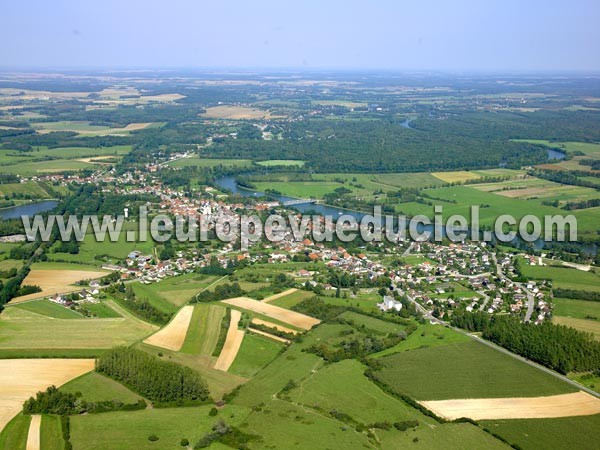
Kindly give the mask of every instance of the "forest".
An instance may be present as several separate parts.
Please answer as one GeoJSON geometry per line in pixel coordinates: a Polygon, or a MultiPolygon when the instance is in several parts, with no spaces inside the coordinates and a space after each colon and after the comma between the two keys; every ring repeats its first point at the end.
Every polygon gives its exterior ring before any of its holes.
{"type": "Polygon", "coordinates": [[[207,384],[197,372],[187,367],[161,360],[142,351],[125,347],[118,347],[108,351],[100,356],[96,361],[96,371],[118,381],[148,399],[157,402],[171,402],[196,400],[203,401],[207,399],[209,394],[207,384]]]}

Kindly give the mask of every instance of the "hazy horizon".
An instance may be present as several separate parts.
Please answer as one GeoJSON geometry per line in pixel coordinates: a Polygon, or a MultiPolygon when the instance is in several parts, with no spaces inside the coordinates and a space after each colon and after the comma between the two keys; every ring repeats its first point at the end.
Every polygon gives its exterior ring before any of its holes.
{"type": "Polygon", "coordinates": [[[354,0],[321,2],[309,0],[300,5],[264,0],[252,3],[229,1],[212,4],[187,1],[164,3],[153,1],[118,2],[114,0],[89,3],[61,0],[50,2],[35,0],[2,5],[4,24],[0,36],[6,44],[0,52],[0,68],[75,69],[138,69],[340,71],[400,71],[484,73],[495,72],[533,73],[600,72],[600,4],[590,0],[582,0],[576,4],[553,0],[538,4],[524,4],[515,0],[485,3],[463,0],[451,3],[436,1],[403,4],[387,0],[368,5],[354,0]]]}

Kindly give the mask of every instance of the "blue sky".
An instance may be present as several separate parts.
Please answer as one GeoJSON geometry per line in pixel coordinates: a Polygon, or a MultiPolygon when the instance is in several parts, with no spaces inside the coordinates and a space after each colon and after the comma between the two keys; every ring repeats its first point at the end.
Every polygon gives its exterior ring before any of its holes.
{"type": "Polygon", "coordinates": [[[20,1],[0,0],[1,28],[0,67],[224,67],[384,69],[400,70],[503,71],[573,70],[600,71],[600,0],[557,1],[553,0],[457,0],[451,1],[405,0],[318,0],[237,0],[173,0],[161,2],[149,0],[84,0],[20,1]]]}

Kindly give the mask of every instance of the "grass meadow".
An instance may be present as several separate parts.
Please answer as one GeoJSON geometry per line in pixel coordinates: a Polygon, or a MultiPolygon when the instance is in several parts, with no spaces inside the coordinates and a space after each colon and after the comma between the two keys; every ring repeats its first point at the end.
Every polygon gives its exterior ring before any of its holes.
{"type": "Polygon", "coordinates": [[[82,393],[82,399],[89,402],[107,401],[116,400],[126,403],[135,403],[142,397],[131,391],[121,384],[96,372],[89,372],[71,381],[60,387],[60,391],[74,393],[82,393]]]}

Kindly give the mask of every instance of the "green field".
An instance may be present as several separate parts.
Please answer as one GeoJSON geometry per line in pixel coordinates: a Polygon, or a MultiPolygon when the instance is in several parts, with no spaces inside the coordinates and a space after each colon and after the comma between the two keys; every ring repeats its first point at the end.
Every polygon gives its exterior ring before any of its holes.
{"type": "Polygon", "coordinates": [[[226,309],[218,305],[210,304],[198,304],[194,306],[194,310],[181,352],[190,354],[211,356],[216,346],[220,331],[222,318],[225,314],[226,309]]]}
{"type": "Polygon", "coordinates": [[[584,332],[594,334],[596,339],[600,340],[600,321],[596,320],[592,320],[580,319],[568,317],[555,316],[553,319],[553,323],[568,326],[584,332]]]}
{"type": "Polygon", "coordinates": [[[397,334],[404,330],[406,326],[371,317],[351,311],[346,311],[337,317],[353,322],[358,328],[363,326],[372,332],[384,334],[392,333],[397,334]]]}
{"type": "Polygon", "coordinates": [[[252,165],[252,161],[245,159],[217,159],[205,158],[197,156],[189,158],[185,158],[169,162],[168,165],[172,167],[187,167],[191,166],[204,167],[214,167],[218,166],[237,167],[249,167],[252,165]]]}
{"type": "MultiPolygon", "coordinates": [[[[384,392],[363,375],[367,367],[355,360],[345,360],[340,362],[324,366],[305,380],[300,386],[291,390],[289,395],[293,401],[311,407],[317,407],[327,412],[334,410],[350,415],[356,422],[369,423],[377,421],[388,421],[392,422],[408,420],[426,420],[424,415],[408,405],[384,392]]],[[[427,419],[428,423],[434,421],[427,419]]]]}
{"type": "Polygon", "coordinates": [[[12,307],[7,308],[0,316],[0,350],[35,349],[89,349],[108,348],[118,345],[127,345],[143,338],[155,331],[157,327],[137,319],[114,303],[109,301],[110,306],[124,317],[103,319],[88,318],[74,319],[59,319],[43,316],[20,308],[12,307]]]}
{"type": "Polygon", "coordinates": [[[396,345],[374,355],[377,358],[409,350],[413,350],[423,348],[434,347],[459,342],[466,342],[470,340],[468,337],[453,330],[439,325],[434,325],[426,323],[421,325],[403,341],[396,345]]]}
{"type": "Polygon", "coordinates": [[[26,448],[27,438],[31,417],[27,415],[19,414],[8,423],[0,433],[0,450],[25,450],[26,448]]]}
{"type": "Polygon", "coordinates": [[[292,307],[298,303],[310,297],[314,296],[314,293],[302,290],[297,291],[292,293],[288,295],[281,297],[269,302],[270,304],[288,309],[292,307]]]}
{"type": "Polygon", "coordinates": [[[84,307],[92,313],[94,317],[101,318],[116,318],[122,316],[114,310],[105,302],[101,302],[99,303],[84,303],[84,307]]]}
{"type": "Polygon", "coordinates": [[[517,445],[524,450],[557,449],[597,450],[600,437],[600,414],[591,416],[569,417],[565,418],[488,421],[482,421],[482,426],[501,436],[513,445],[517,445]]]}
{"type": "Polygon", "coordinates": [[[116,400],[125,403],[136,403],[141,397],[128,389],[118,382],[96,372],[90,372],[71,381],[60,387],[61,391],[73,393],[74,394],[78,392],[82,394],[82,399],[89,402],[107,401],[116,400]]]}
{"type": "Polygon", "coordinates": [[[73,171],[77,171],[88,168],[93,167],[93,164],[76,160],[62,159],[36,162],[21,162],[17,164],[5,166],[2,167],[2,172],[6,173],[15,174],[26,177],[43,174],[68,172],[73,171]]]}
{"type": "Polygon", "coordinates": [[[256,164],[267,167],[276,166],[297,166],[301,167],[305,165],[305,161],[297,160],[264,160],[266,161],[261,161],[256,163],[256,164]]]}
{"type": "Polygon", "coordinates": [[[554,316],[562,316],[580,319],[584,319],[595,320],[589,318],[594,317],[598,320],[600,320],[600,302],[596,302],[573,299],[555,298],[553,300],[555,306],[553,312],[554,316]]]}
{"type": "Polygon", "coordinates": [[[596,291],[600,289],[600,276],[593,271],[587,272],[572,268],[551,266],[533,266],[522,262],[521,269],[524,276],[533,279],[544,279],[553,281],[553,287],[578,290],[596,291]]]}
{"type": "Polygon", "coordinates": [[[575,392],[577,389],[539,370],[478,342],[462,342],[445,345],[401,352],[378,359],[385,367],[377,372],[377,377],[392,388],[419,400],[436,400],[472,398],[529,397],[575,392]]]}
{"type": "Polygon", "coordinates": [[[208,414],[212,405],[198,407],[176,408],[159,408],[128,412],[116,412],[71,416],[71,441],[75,450],[131,450],[158,449],[171,450],[179,448],[182,437],[188,439],[192,446],[205,434],[211,431],[211,427],[222,417],[230,425],[237,425],[247,414],[247,409],[230,405],[221,411],[218,417],[212,417],[208,414]],[[154,433],[160,440],[154,442],[149,442],[148,437],[154,433]]]}
{"type": "Polygon", "coordinates": [[[232,373],[248,378],[254,375],[263,367],[273,360],[279,353],[283,346],[283,344],[270,339],[247,332],[245,335],[238,353],[234,361],[229,370],[232,373]]]}
{"type": "Polygon", "coordinates": [[[43,199],[50,198],[50,195],[41,187],[40,183],[32,181],[28,181],[23,183],[14,183],[0,184],[0,196],[8,196],[10,197],[13,193],[21,195],[29,196],[34,199],[43,199]]]}
{"type": "Polygon", "coordinates": [[[82,315],[70,309],[45,299],[37,300],[15,305],[14,307],[49,317],[61,319],[82,319],[82,315]]]}
{"type": "Polygon", "coordinates": [[[65,443],[62,434],[62,428],[59,416],[53,415],[48,415],[44,414],[41,419],[40,432],[40,448],[46,450],[63,450],[65,443]]]}

